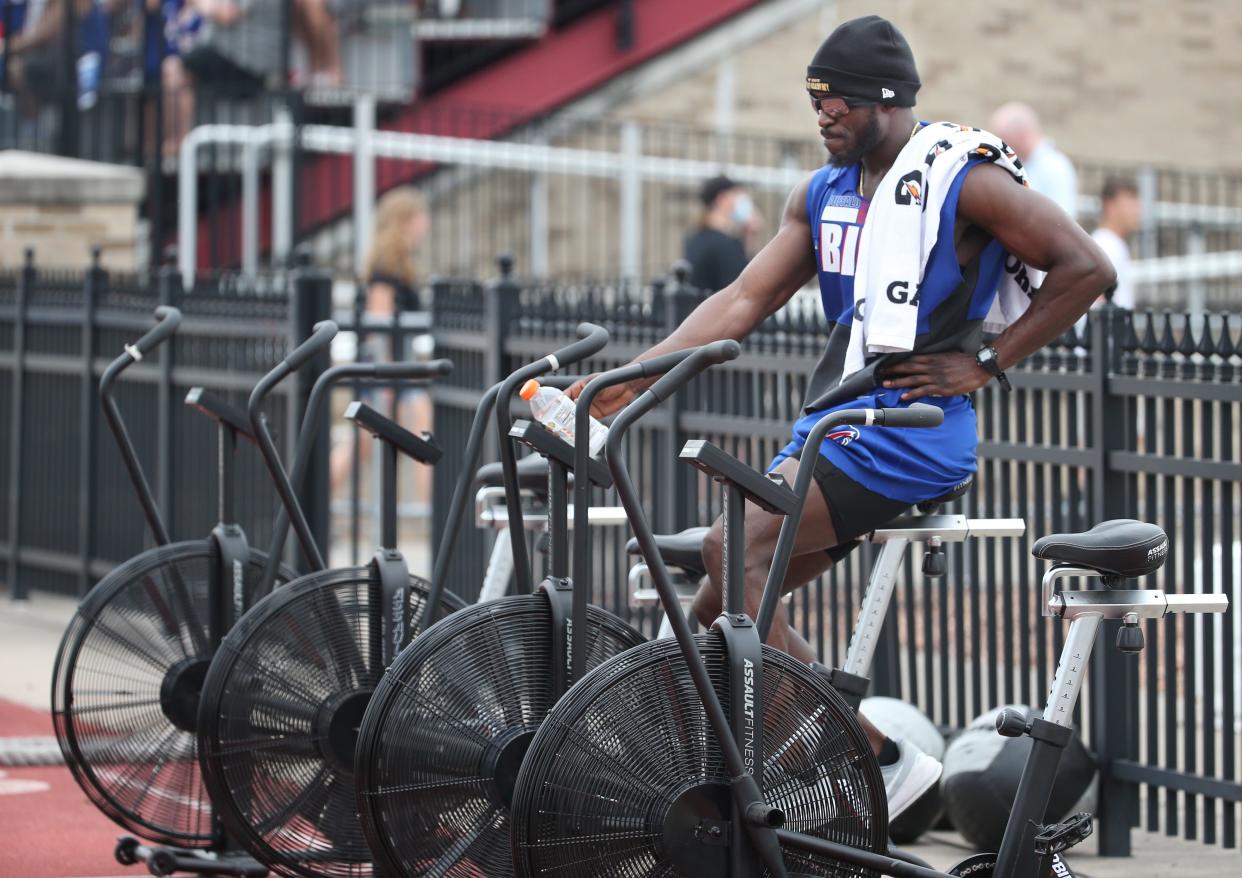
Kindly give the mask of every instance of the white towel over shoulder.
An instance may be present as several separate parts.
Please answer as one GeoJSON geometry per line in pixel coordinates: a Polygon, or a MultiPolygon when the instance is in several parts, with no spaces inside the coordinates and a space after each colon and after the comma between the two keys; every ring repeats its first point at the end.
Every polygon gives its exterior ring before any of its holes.
{"type": "MultiPolygon", "coordinates": [[[[1029,185],[1015,154],[998,137],[980,129],[943,122],[925,125],[905,146],[875,192],[861,234],[854,288],[855,313],[864,315],[852,327],[842,379],[863,368],[868,355],[912,351],[917,333],[919,290],[930,255],[938,240],[941,210],[954,180],[972,158],[981,156],[1007,169],[1022,185],[1029,185]]],[[[996,297],[983,325],[986,332],[999,332],[1020,316],[1029,305],[1030,295],[1042,282],[1044,273],[1008,259],[996,297]]]]}

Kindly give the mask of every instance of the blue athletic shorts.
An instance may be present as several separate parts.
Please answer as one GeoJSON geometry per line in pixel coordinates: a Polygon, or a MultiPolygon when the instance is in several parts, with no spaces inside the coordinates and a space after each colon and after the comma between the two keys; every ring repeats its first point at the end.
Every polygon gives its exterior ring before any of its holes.
{"type": "MultiPolygon", "coordinates": [[[[913,505],[945,494],[976,471],[977,428],[974,409],[968,397],[961,395],[952,397],[927,397],[917,401],[943,408],[945,415],[943,423],[936,428],[903,428],[872,426],[846,426],[829,434],[821,445],[820,453],[849,478],[871,491],[888,498],[913,505]]],[[[773,460],[769,471],[789,457],[799,455],[813,426],[830,412],[842,409],[904,407],[908,405],[900,400],[902,389],[881,389],[838,406],[805,415],[794,424],[792,441],[773,460]]]]}

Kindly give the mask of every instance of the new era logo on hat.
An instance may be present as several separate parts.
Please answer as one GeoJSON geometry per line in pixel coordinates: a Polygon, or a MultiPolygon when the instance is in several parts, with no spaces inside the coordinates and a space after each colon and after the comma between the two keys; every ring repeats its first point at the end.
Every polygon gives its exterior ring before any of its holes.
{"type": "Polygon", "coordinates": [[[895,97],[895,92],[888,88],[882,88],[881,91],[882,92],[881,97],[883,99],[889,99],[895,97]]]}

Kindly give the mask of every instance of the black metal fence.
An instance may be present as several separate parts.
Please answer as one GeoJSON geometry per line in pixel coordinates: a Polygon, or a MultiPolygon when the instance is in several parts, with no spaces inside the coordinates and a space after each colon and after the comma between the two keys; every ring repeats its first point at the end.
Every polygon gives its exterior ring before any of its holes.
{"type": "MultiPolygon", "coordinates": [[[[152,361],[131,366],[117,388],[117,399],[174,540],[204,537],[216,521],[216,433],[210,422],[182,403],[191,386],[201,386],[236,404],[244,404],[254,383],[315,323],[329,314],[330,281],[324,276],[306,271],[239,285],[234,277],[203,278],[192,291],[182,291],[178,274],[166,272],[150,277],[111,275],[96,265],[83,273],[39,271],[30,252],[24,269],[0,274],[0,423],[0,494],[8,499],[0,508],[0,555],[10,596],[21,599],[33,589],[81,595],[102,575],[150,543],[114,443],[99,415],[98,378],[114,356],[152,325],[152,311],[159,303],[179,306],[186,317],[180,330],[152,361]]],[[[243,442],[238,462],[236,509],[252,543],[264,545],[269,538],[276,499],[255,448],[243,442]]],[[[274,394],[269,415],[283,442],[289,442],[310,386],[305,375],[274,394]]],[[[312,482],[305,495],[320,534],[326,532],[326,486],[312,482]]]]}
{"type": "MultiPolygon", "coordinates": [[[[1128,853],[1130,825],[1236,848],[1241,797],[1238,626],[1242,467],[1237,426],[1242,425],[1242,320],[1228,314],[1195,319],[1174,313],[1093,312],[1087,332],[1068,335],[1012,373],[1012,396],[992,386],[977,394],[980,438],[977,485],[961,506],[971,516],[1023,517],[1029,529],[1023,539],[973,541],[952,550],[947,580],[926,580],[910,557],[875,668],[874,691],[912,700],[943,726],[962,727],[983,711],[1005,703],[1042,704],[1065,630],[1039,613],[1041,563],[1029,556],[1030,543],[1043,534],[1086,528],[1107,518],[1136,517],[1160,523],[1171,536],[1170,560],[1150,585],[1174,592],[1228,592],[1235,608],[1222,618],[1164,620],[1147,624],[1147,651],[1135,661],[1114,650],[1111,630],[1102,635],[1079,716],[1085,739],[1101,760],[1099,807],[1102,851],[1128,853]]],[[[503,279],[492,285],[442,281],[432,291],[437,354],[456,361],[455,374],[434,389],[436,433],[447,454],[440,471],[453,473],[479,392],[512,369],[560,346],[582,319],[608,326],[614,343],[583,371],[619,364],[661,338],[699,301],[699,294],[678,285],[591,284],[548,286],[503,279]]],[[[705,375],[631,432],[628,454],[657,530],[707,523],[719,512],[719,498],[697,472],[676,462],[676,452],[687,438],[704,437],[755,466],[765,466],[785,442],[824,340],[822,322],[809,312],[793,311],[771,319],[746,342],[744,356],[705,375]]],[[[864,550],[793,597],[792,620],[826,663],[842,660],[872,556],[864,550]]],[[[653,616],[629,609],[623,544],[629,530],[600,528],[594,535],[594,598],[652,633],[653,616]]],[[[470,599],[481,581],[488,545],[485,533],[463,533],[452,584],[470,599]]],[[[449,479],[436,479],[433,521],[442,520],[449,479]]]]}

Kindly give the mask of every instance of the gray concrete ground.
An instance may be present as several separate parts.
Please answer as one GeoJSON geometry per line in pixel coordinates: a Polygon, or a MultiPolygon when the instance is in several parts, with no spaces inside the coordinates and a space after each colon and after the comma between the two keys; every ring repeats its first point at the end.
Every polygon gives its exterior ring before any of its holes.
{"type": "MultiPolygon", "coordinates": [[[[51,674],[57,646],[76,604],[73,600],[39,593],[25,605],[14,604],[0,587],[0,697],[44,710],[48,709],[51,674]]],[[[1242,875],[1242,853],[1169,838],[1136,830],[1133,834],[1134,858],[1102,858],[1095,855],[1095,838],[1090,839],[1074,851],[1070,861],[1080,878],[1219,878],[1242,875]]],[[[945,868],[973,852],[959,836],[940,832],[930,834],[908,849],[938,868],[945,868]]]]}

